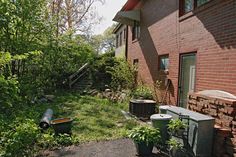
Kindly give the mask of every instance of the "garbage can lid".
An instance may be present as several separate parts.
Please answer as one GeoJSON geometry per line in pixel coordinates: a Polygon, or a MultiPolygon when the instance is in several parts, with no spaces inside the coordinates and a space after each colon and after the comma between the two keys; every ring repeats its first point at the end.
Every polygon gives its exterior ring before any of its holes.
{"type": "Polygon", "coordinates": [[[161,105],[163,106],[159,106],[159,109],[167,110],[169,107],[168,105],[161,105]]]}
{"type": "Polygon", "coordinates": [[[172,119],[172,116],[167,114],[155,114],[151,116],[150,119],[153,120],[168,120],[172,119]]]}

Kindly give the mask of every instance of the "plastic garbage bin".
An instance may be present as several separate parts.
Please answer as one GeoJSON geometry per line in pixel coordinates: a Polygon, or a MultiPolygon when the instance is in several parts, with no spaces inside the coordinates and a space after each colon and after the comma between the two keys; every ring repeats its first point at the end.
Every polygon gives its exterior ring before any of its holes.
{"type": "Polygon", "coordinates": [[[166,144],[166,142],[169,138],[169,135],[167,130],[167,126],[169,122],[172,118],[172,116],[167,114],[155,114],[150,117],[152,124],[152,125],[154,128],[158,128],[160,131],[161,136],[161,140],[162,144],[166,144]]]}

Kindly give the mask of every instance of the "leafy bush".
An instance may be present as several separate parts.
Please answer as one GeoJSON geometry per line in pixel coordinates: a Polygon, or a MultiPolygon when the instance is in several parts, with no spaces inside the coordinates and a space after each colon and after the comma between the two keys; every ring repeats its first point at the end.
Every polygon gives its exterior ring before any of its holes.
{"type": "Polygon", "coordinates": [[[68,146],[73,144],[77,144],[79,143],[79,139],[76,135],[60,134],[56,136],[54,133],[46,132],[48,133],[43,133],[40,138],[38,142],[38,145],[43,148],[45,149],[58,147],[61,146],[68,146]]]}
{"type": "Polygon", "coordinates": [[[174,119],[170,120],[170,121],[168,125],[168,129],[170,132],[175,133],[182,129],[185,129],[187,126],[187,124],[179,119],[173,120],[174,119]]]}
{"type": "Polygon", "coordinates": [[[56,136],[50,129],[45,133],[40,132],[40,131],[36,123],[31,119],[23,119],[23,117],[21,117],[21,119],[14,120],[12,119],[8,122],[12,122],[12,124],[5,123],[3,117],[0,117],[0,123],[1,121],[0,128],[0,138],[1,136],[0,143],[0,156],[8,157],[17,156],[33,156],[39,149],[40,148],[46,149],[51,148],[56,148],[62,146],[68,146],[74,144],[78,144],[79,142],[79,138],[75,135],[59,134],[61,135],[56,136]]]}
{"type": "Polygon", "coordinates": [[[114,89],[112,90],[127,89],[132,89],[134,87],[135,79],[135,75],[134,77],[135,72],[133,68],[128,64],[128,62],[122,59],[116,59],[115,65],[114,66],[109,68],[108,71],[110,73],[112,77],[111,86],[114,89]]]}
{"type": "Polygon", "coordinates": [[[137,143],[146,143],[147,145],[150,144],[157,144],[160,140],[160,133],[158,129],[150,127],[142,126],[140,127],[135,128],[130,131],[129,132],[128,137],[132,139],[137,143]]]}
{"type": "Polygon", "coordinates": [[[153,99],[153,91],[148,87],[143,85],[139,85],[134,91],[132,95],[133,95],[134,98],[139,99],[141,98],[146,99],[153,99]]]}
{"type": "Polygon", "coordinates": [[[167,143],[169,145],[170,149],[170,150],[177,149],[181,149],[179,150],[183,149],[183,144],[178,141],[175,139],[171,138],[167,143]]]}
{"type": "Polygon", "coordinates": [[[2,75],[0,75],[0,105],[0,110],[3,112],[10,108],[14,106],[14,105],[19,99],[19,95],[18,80],[17,82],[16,78],[6,78],[2,75]]]}
{"type": "Polygon", "coordinates": [[[9,66],[8,66],[11,60],[12,60],[12,56],[7,52],[0,52],[0,105],[0,112],[6,112],[6,109],[13,107],[13,106],[19,99],[19,92],[18,83],[17,79],[13,76],[11,74],[9,66]]]}
{"type": "Polygon", "coordinates": [[[96,88],[101,89],[99,90],[104,90],[105,86],[106,85],[110,85],[112,80],[112,76],[111,73],[108,72],[110,68],[115,66],[116,60],[113,56],[113,54],[111,53],[106,53],[102,55],[101,55],[94,59],[94,60],[91,66],[91,70],[93,82],[93,86],[96,88]]]}
{"type": "Polygon", "coordinates": [[[36,142],[39,134],[39,130],[37,126],[33,120],[27,119],[23,122],[18,120],[11,124],[10,128],[5,131],[6,132],[1,132],[1,143],[0,141],[1,154],[0,156],[10,156],[8,157],[15,156],[27,156],[34,152],[34,145],[36,142]]]}

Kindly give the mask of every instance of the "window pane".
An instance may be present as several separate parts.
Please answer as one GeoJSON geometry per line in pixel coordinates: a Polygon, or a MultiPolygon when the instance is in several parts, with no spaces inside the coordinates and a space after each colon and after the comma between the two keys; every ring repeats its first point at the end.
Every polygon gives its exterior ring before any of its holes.
{"type": "Polygon", "coordinates": [[[167,70],[169,67],[169,57],[167,56],[162,56],[160,59],[160,70],[167,70]]]}
{"type": "Polygon", "coordinates": [[[126,27],[124,30],[124,41],[126,38],[126,27]]]}
{"type": "Polygon", "coordinates": [[[132,29],[132,40],[137,39],[140,37],[140,26],[138,22],[136,21],[134,21],[134,25],[132,29]]]}
{"type": "Polygon", "coordinates": [[[120,46],[122,46],[122,41],[123,37],[122,36],[122,31],[120,34],[120,46]]]}
{"type": "Polygon", "coordinates": [[[194,6],[194,0],[185,0],[184,12],[186,13],[193,10],[194,6]]]}
{"type": "Polygon", "coordinates": [[[138,59],[134,59],[133,62],[134,70],[137,71],[138,69],[139,64],[139,60],[138,59]]]}
{"type": "Polygon", "coordinates": [[[137,28],[137,38],[140,38],[140,25],[138,23],[137,28]]]}
{"type": "Polygon", "coordinates": [[[197,0],[197,6],[200,6],[208,2],[210,0],[197,0]]]}
{"type": "Polygon", "coordinates": [[[119,44],[119,35],[116,35],[116,48],[118,48],[119,44]]]}

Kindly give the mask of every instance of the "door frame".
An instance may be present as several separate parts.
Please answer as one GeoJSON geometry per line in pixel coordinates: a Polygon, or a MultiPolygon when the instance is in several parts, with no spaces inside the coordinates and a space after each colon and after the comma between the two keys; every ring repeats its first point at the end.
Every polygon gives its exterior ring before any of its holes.
{"type": "Polygon", "coordinates": [[[184,56],[188,56],[195,55],[195,70],[196,68],[195,75],[195,83],[194,87],[196,90],[197,71],[197,51],[191,51],[193,52],[180,53],[179,56],[179,62],[178,75],[178,79],[177,94],[177,106],[181,107],[180,106],[180,90],[181,86],[180,88],[181,82],[182,72],[181,67],[182,69],[182,57],[184,56]]]}

